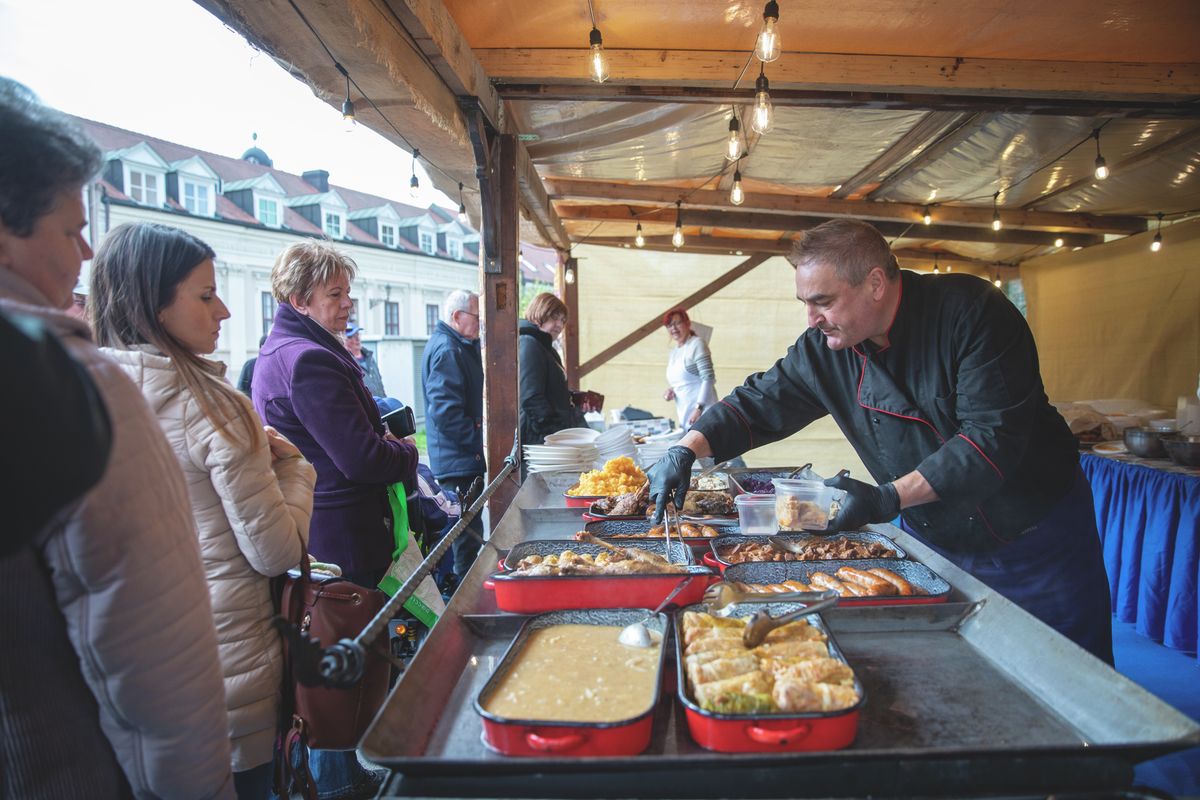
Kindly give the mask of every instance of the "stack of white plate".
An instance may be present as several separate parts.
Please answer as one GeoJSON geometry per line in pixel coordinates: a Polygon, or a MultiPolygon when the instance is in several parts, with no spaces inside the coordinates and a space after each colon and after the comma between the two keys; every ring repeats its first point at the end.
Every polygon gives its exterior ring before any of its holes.
{"type": "Polygon", "coordinates": [[[578,473],[592,469],[594,463],[599,456],[599,449],[595,443],[600,435],[597,431],[587,428],[570,428],[547,436],[544,445],[527,445],[523,447],[525,460],[529,473],[573,472],[578,473]]]}
{"type": "Polygon", "coordinates": [[[643,470],[648,468],[662,458],[670,447],[675,445],[684,435],[684,431],[679,430],[648,437],[645,443],[636,447],[636,459],[639,465],[643,470]]]}
{"type": "Polygon", "coordinates": [[[635,458],[636,452],[630,428],[626,425],[618,425],[600,434],[594,442],[598,449],[597,468],[602,468],[603,464],[612,459],[624,456],[635,458]]]}

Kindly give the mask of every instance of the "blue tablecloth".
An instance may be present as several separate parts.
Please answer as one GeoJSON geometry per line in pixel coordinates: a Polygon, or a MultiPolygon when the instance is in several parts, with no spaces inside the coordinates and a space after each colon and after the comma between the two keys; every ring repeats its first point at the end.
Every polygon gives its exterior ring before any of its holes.
{"type": "Polygon", "coordinates": [[[1197,591],[1200,569],[1200,477],[1173,473],[1084,453],[1080,461],[1093,489],[1098,529],[1100,533],[1114,611],[1118,620],[1134,624],[1138,633],[1175,649],[1195,654],[1200,630],[1200,606],[1197,591]]]}

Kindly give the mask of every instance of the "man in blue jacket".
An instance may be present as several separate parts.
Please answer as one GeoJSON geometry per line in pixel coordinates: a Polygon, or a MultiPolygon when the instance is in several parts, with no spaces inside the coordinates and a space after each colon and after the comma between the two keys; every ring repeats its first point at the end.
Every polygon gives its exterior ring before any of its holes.
{"type": "MultiPolygon", "coordinates": [[[[444,303],[442,317],[426,345],[422,371],[428,453],[431,467],[439,483],[464,497],[472,483],[486,474],[482,433],[483,409],[483,373],[479,333],[479,303],[477,294],[462,290],[451,292],[444,303]]],[[[482,520],[477,517],[453,545],[455,575],[461,579],[470,568],[483,540],[482,520]]]]}

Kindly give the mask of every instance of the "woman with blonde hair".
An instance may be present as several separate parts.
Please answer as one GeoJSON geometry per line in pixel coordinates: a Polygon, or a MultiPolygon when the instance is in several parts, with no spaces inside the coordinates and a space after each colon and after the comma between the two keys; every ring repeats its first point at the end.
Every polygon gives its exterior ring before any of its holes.
{"type": "Polygon", "coordinates": [[[552,344],[565,328],[568,317],[567,307],[563,301],[551,293],[545,292],[537,295],[531,302],[518,328],[519,340],[519,363],[520,421],[522,445],[541,444],[547,435],[566,428],[587,426],[583,414],[573,403],[561,359],[552,344]]]}
{"type": "Polygon", "coordinates": [[[268,579],[298,565],[308,532],[315,472],[296,447],[269,427],[265,429],[249,402],[224,379],[225,364],[204,358],[216,350],[221,322],[230,315],[217,293],[212,249],[183,230],[155,224],[126,224],[110,232],[93,261],[90,310],[96,339],[139,387],[173,448],[186,478],[218,635],[218,648],[224,676],[235,785],[240,799],[269,797],[282,672],[282,648],[270,621],[274,612],[268,579]]]}

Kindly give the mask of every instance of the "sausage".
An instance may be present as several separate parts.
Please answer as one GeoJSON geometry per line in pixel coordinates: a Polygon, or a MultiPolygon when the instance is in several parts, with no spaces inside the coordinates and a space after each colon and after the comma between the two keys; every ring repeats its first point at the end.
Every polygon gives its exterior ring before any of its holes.
{"type": "Polygon", "coordinates": [[[699,538],[703,535],[698,528],[693,524],[689,523],[685,523],[678,527],[684,538],[699,538]]]}
{"type": "Polygon", "coordinates": [[[815,572],[809,576],[810,583],[814,588],[835,590],[842,597],[854,596],[845,584],[823,572],[815,572]]]}
{"type": "Polygon", "coordinates": [[[868,590],[869,594],[876,596],[888,596],[896,594],[898,588],[885,579],[866,571],[844,565],[836,571],[836,576],[844,582],[857,584],[868,590]]]}
{"type": "Polygon", "coordinates": [[[896,573],[886,569],[880,568],[871,568],[869,572],[887,581],[894,586],[899,595],[904,596],[911,596],[915,593],[913,585],[896,573]]]}
{"type": "Polygon", "coordinates": [[[714,527],[703,525],[700,528],[700,535],[706,538],[716,538],[719,534],[714,527]]]}
{"type": "Polygon", "coordinates": [[[786,580],[781,585],[785,587],[787,591],[805,592],[810,591],[809,586],[796,580],[786,580]]]}

